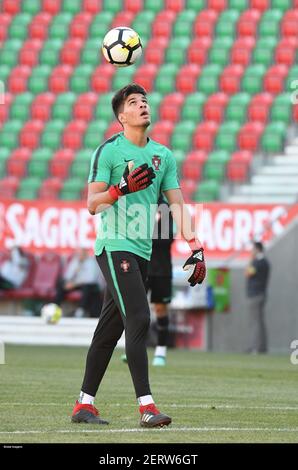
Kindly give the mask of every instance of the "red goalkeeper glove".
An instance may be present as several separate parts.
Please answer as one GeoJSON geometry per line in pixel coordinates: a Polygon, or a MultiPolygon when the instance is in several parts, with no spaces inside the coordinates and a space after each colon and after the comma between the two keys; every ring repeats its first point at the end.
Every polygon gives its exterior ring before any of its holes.
{"type": "Polygon", "coordinates": [[[152,184],[153,180],[156,176],[152,167],[148,167],[148,164],[142,164],[142,165],[133,170],[130,174],[129,169],[128,165],[127,165],[119,184],[110,187],[109,190],[110,195],[116,200],[121,196],[125,195],[145,189],[152,184]]]}
{"type": "Polygon", "coordinates": [[[193,271],[191,275],[188,280],[188,281],[192,287],[196,285],[202,283],[206,275],[206,267],[204,259],[204,249],[201,247],[193,247],[193,241],[189,242],[189,243],[192,250],[192,254],[187,260],[183,266],[183,268],[185,271],[193,267],[193,271]]]}

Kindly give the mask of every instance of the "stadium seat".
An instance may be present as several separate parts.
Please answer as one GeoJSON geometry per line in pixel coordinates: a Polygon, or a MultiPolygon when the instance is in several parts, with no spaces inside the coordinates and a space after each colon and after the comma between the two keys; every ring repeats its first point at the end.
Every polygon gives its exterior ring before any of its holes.
{"type": "Polygon", "coordinates": [[[218,12],[215,11],[210,9],[206,9],[206,10],[201,11],[197,16],[193,24],[193,35],[199,37],[212,37],[214,29],[218,16],[218,12]]]}
{"type": "Polygon", "coordinates": [[[82,0],[82,10],[92,14],[92,15],[97,13],[100,12],[100,11],[102,7],[102,1],[100,0],[82,0]]]}
{"type": "Polygon", "coordinates": [[[8,86],[8,91],[14,94],[23,93],[27,91],[27,82],[30,76],[31,72],[31,68],[26,65],[19,65],[14,68],[11,73],[9,77],[7,82],[8,86]]]}
{"type": "Polygon", "coordinates": [[[54,67],[58,65],[59,61],[60,51],[64,42],[60,39],[50,39],[45,41],[42,49],[39,56],[39,61],[41,65],[47,65],[53,68],[54,67]]]}
{"type": "Polygon", "coordinates": [[[236,121],[240,123],[242,123],[246,120],[247,114],[247,108],[248,104],[250,101],[250,95],[246,93],[238,93],[232,96],[231,96],[226,108],[226,114],[225,116],[227,120],[232,121],[236,121]]]}
{"type": "Polygon", "coordinates": [[[78,38],[82,40],[86,40],[88,38],[89,34],[89,27],[91,23],[92,19],[92,14],[89,12],[84,11],[77,14],[72,20],[69,27],[69,34],[70,38],[78,38]]]}
{"type": "Polygon", "coordinates": [[[219,76],[221,71],[221,67],[217,64],[210,64],[205,66],[202,70],[197,82],[197,90],[208,95],[215,93],[218,91],[218,84],[219,76]]]}
{"type": "Polygon", "coordinates": [[[183,10],[177,15],[176,20],[173,26],[173,35],[175,38],[184,37],[189,37],[189,33],[192,29],[192,25],[196,15],[195,11],[191,10],[183,10]]]}
{"type": "Polygon", "coordinates": [[[284,80],[285,78],[288,74],[288,68],[286,65],[282,64],[278,64],[270,67],[265,74],[264,79],[264,84],[263,86],[264,90],[268,92],[273,94],[277,94],[282,92],[284,88],[284,80]]]}
{"type": "Polygon", "coordinates": [[[200,182],[193,196],[194,200],[197,202],[211,202],[217,199],[218,199],[220,191],[220,185],[218,181],[214,180],[205,180],[200,182]]]}
{"type": "Polygon", "coordinates": [[[217,64],[222,66],[226,65],[229,61],[230,51],[233,41],[231,37],[220,37],[214,39],[211,47],[209,50],[209,62],[213,64],[217,64]]]}
{"type": "Polygon", "coordinates": [[[186,203],[190,203],[193,199],[193,194],[195,191],[197,186],[197,182],[193,179],[181,179],[180,182],[180,186],[184,199],[186,203]]]}
{"type": "Polygon", "coordinates": [[[111,100],[114,94],[110,92],[100,95],[99,100],[96,106],[95,111],[95,119],[106,121],[107,124],[112,120],[113,116],[113,112],[111,104],[111,100]]]}
{"type": "Polygon", "coordinates": [[[71,75],[73,71],[72,67],[69,65],[59,65],[53,69],[49,78],[48,83],[48,90],[56,94],[65,92],[69,90],[69,80],[71,75]]]}
{"type": "Polygon", "coordinates": [[[15,176],[8,176],[1,180],[0,189],[0,197],[2,200],[6,200],[15,198],[15,195],[20,182],[19,178],[15,176]]]}
{"type": "Polygon", "coordinates": [[[43,43],[40,39],[29,39],[25,41],[25,42],[19,53],[19,57],[18,60],[20,65],[27,65],[31,67],[35,67],[38,63],[39,53],[42,47],[43,43]]]}
{"type": "Polygon", "coordinates": [[[27,38],[28,32],[28,25],[31,21],[31,15],[27,13],[18,13],[20,14],[14,16],[9,26],[8,34],[11,39],[18,39],[22,41],[23,41],[27,38]]]}
{"type": "Polygon", "coordinates": [[[183,120],[190,120],[194,122],[198,122],[202,119],[203,107],[204,104],[206,100],[206,96],[202,93],[196,92],[197,93],[192,93],[186,96],[183,107],[181,112],[181,116],[183,120]]]}
{"type": "Polygon", "coordinates": [[[7,35],[10,23],[12,18],[11,15],[3,12],[2,14],[0,11],[0,41],[3,42],[7,39],[7,35]]]}
{"type": "Polygon", "coordinates": [[[36,268],[35,275],[33,282],[34,296],[41,298],[47,297],[50,299],[54,296],[56,289],[56,283],[61,271],[61,260],[60,255],[51,251],[47,251],[41,255],[38,263],[36,268]]]}
{"type": "Polygon", "coordinates": [[[193,139],[193,145],[195,149],[199,149],[208,152],[213,148],[214,142],[214,138],[218,128],[218,124],[212,121],[205,121],[197,126],[194,132],[193,139]]]}
{"type": "Polygon", "coordinates": [[[276,46],[277,40],[275,37],[269,37],[271,36],[267,37],[261,37],[258,41],[252,55],[253,61],[256,64],[262,64],[266,66],[267,67],[272,64],[273,59],[273,55],[275,46],[276,46]]]}
{"type": "Polygon", "coordinates": [[[59,147],[60,143],[60,138],[63,128],[64,130],[65,125],[64,121],[60,120],[52,120],[48,122],[47,122],[44,128],[43,134],[41,136],[40,145],[44,147],[47,147],[53,150],[57,149],[59,147]]]}
{"type": "Polygon", "coordinates": [[[122,131],[124,130],[118,121],[114,121],[112,122],[111,122],[106,131],[104,136],[106,140],[107,139],[109,138],[113,135],[122,131]]]}
{"type": "Polygon", "coordinates": [[[11,103],[13,102],[13,96],[12,94],[7,92],[8,93],[4,93],[3,98],[3,103],[0,107],[0,128],[1,128],[3,123],[7,120],[8,116],[9,116],[11,103]]]}
{"type": "Polygon", "coordinates": [[[124,0],[124,6],[123,10],[125,11],[129,11],[135,14],[143,10],[143,0],[124,0]]]}
{"type": "Polygon", "coordinates": [[[273,122],[268,124],[262,136],[261,143],[261,147],[264,152],[269,153],[279,153],[284,146],[285,139],[287,126],[284,122],[273,122]]]}
{"type": "Polygon", "coordinates": [[[280,27],[281,35],[285,37],[298,37],[298,4],[295,9],[287,11],[284,15],[281,21],[280,27]]]}
{"type": "Polygon", "coordinates": [[[58,199],[59,195],[59,193],[62,187],[62,183],[61,179],[53,177],[54,178],[49,178],[44,180],[39,190],[38,195],[38,199],[41,200],[54,200],[58,199]]]}
{"type": "Polygon", "coordinates": [[[185,62],[185,54],[187,49],[190,42],[190,41],[189,37],[179,37],[177,38],[172,38],[172,39],[169,43],[167,50],[166,48],[165,58],[165,62],[170,63],[174,63],[180,66],[185,62]]]}
{"type": "Polygon", "coordinates": [[[62,93],[58,95],[57,94],[56,100],[52,107],[52,119],[60,119],[65,122],[65,123],[71,119],[72,115],[72,108],[74,103],[76,99],[76,95],[74,93],[70,92],[65,92],[67,93],[62,93]]]}
{"type": "Polygon", "coordinates": [[[148,101],[150,104],[151,122],[153,123],[158,120],[159,116],[159,106],[162,99],[162,95],[160,93],[156,92],[153,92],[148,94],[148,101]]]}
{"type": "Polygon", "coordinates": [[[230,58],[231,64],[236,64],[246,66],[249,64],[251,58],[252,50],[255,45],[255,38],[247,36],[249,37],[241,37],[235,40],[231,49],[230,58]]]}
{"type": "Polygon", "coordinates": [[[113,65],[107,63],[99,66],[96,68],[90,78],[90,82],[91,90],[98,93],[103,93],[109,91],[111,88],[111,81],[112,77],[115,72],[115,67],[113,67],[113,65]]]}
{"type": "Polygon", "coordinates": [[[247,67],[242,78],[241,85],[242,91],[252,94],[254,94],[262,91],[263,85],[263,77],[267,68],[262,64],[257,64],[255,65],[251,65],[247,67]]]}
{"type": "Polygon", "coordinates": [[[239,17],[239,12],[236,10],[225,9],[227,10],[222,11],[220,15],[216,24],[215,29],[216,37],[219,38],[233,38],[235,34],[235,29],[236,23],[239,17]]]}
{"type": "Polygon", "coordinates": [[[131,25],[131,26],[139,35],[142,40],[146,40],[150,37],[151,33],[151,24],[154,18],[154,13],[151,11],[142,10],[135,17],[131,25]]]}
{"type": "Polygon", "coordinates": [[[176,125],[173,131],[171,142],[171,147],[175,150],[181,150],[185,154],[189,149],[191,145],[192,139],[192,135],[194,131],[195,127],[195,122],[191,121],[179,121],[176,125]]]}
{"type": "Polygon", "coordinates": [[[43,0],[42,7],[43,11],[47,12],[53,16],[59,13],[61,9],[62,5],[62,0],[43,0]]]}
{"type": "Polygon", "coordinates": [[[35,176],[35,177],[30,176],[22,179],[18,188],[17,193],[16,195],[17,199],[26,200],[35,200],[37,197],[37,192],[39,188],[41,183],[41,179],[40,178],[35,176]]]}
{"type": "Polygon", "coordinates": [[[264,128],[264,124],[259,122],[249,122],[244,124],[240,131],[238,135],[238,145],[240,150],[246,150],[254,152],[258,149],[260,137],[263,132],[264,128]]]}
{"type": "Polygon", "coordinates": [[[118,90],[125,86],[132,81],[132,77],[136,70],[136,65],[131,65],[133,66],[126,67],[122,67],[116,68],[116,71],[114,75],[113,74],[112,84],[111,86],[114,91],[118,90]]]}
{"type": "MultiPolygon", "coordinates": [[[[291,0],[271,0],[271,8],[273,9],[277,9],[281,11],[285,12],[285,11],[290,9],[292,3],[291,0]]],[[[295,0],[294,0],[294,4],[295,2],[295,0]]]]}
{"type": "Polygon", "coordinates": [[[276,64],[283,64],[289,67],[293,65],[296,59],[296,57],[298,46],[298,37],[284,37],[278,44],[275,50],[275,52],[274,56],[276,64]]]}
{"type": "Polygon", "coordinates": [[[89,37],[92,38],[96,38],[100,41],[100,37],[104,38],[104,33],[105,31],[109,31],[113,16],[112,12],[108,11],[101,11],[101,12],[94,16],[94,17],[89,29],[89,37]]]}
{"type": "Polygon", "coordinates": [[[290,93],[280,93],[282,94],[276,96],[272,105],[271,110],[271,119],[273,122],[276,121],[280,121],[285,123],[288,125],[291,119],[293,103],[292,105],[292,94],[290,93]]]}
{"type": "Polygon", "coordinates": [[[224,116],[224,110],[226,105],[228,101],[228,95],[224,93],[220,92],[219,92],[212,95],[210,95],[205,103],[204,107],[203,116],[205,120],[214,121],[218,123],[220,123],[222,120],[224,116]]]}
{"type": "Polygon", "coordinates": [[[212,41],[210,37],[198,37],[194,39],[193,39],[188,48],[187,55],[187,59],[190,64],[193,64],[204,65],[207,60],[208,56],[208,51],[212,43],[212,41]]]}
{"type": "Polygon", "coordinates": [[[178,92],[176,92],[166,95],[160,105],[159,113],[160,115],[160,119],[163,120],[168,120],[174,122],[178,121],[178,120],[180,116],[180,110],[184,100],[184,95],[178,92]]]}
{"type": "Polygon", "coordinates": [[[173,91],[175,83],[175,79],[177,72],[179,68],[176,64],[163,64],[160,68],[155,81],[155,90],[160,93],[163,94],[171,93],[173,91]]]}
{"type": "Polygon", "coordinates": [[[133,82],[137,83],[145,88],[146,91],[149,92],[153,91],[154,86],[154,82],[157,71],[158,70],[156,65],[152,63],[147,63],[149,64],[143,64],[139,66],[136,70],[133,78],[133,82]]]}
{"type": "Polygon", "coordinates": [[[244,10],[239,19],[236,27],[238,36],[244,37],[249,36],[253,37],[257,37],[257,31],[258,25],[261,15],[260,11],[259,11],[255,9],[249,9],[245,11],[244,10]]]}
{"type": "Polygon", "coordinates": [[[182,176],[184,179],[191,180],[197,182],[201,180],[203,175],[203,166],[192,160],[187,160],[187,159],[183,162],[182,167],[182,176]]]}
{"type": "Polygon", "coordinates": [[[176,87],[177,91],[185,94],[195,92],[196,88],[196,85],[201,69],[198,65],[193,63],[194,64],[185,64],[181,66],[176,77],[176,87]]]}
{"type": "Polygon", "coordinates": [[[164,61],[165,49],[167,47],[168,43],[168,39],[164,37],[156,37],[158,38],[149,39],[144,52],[144,57],[145,63],[148,63],[157,65],[161,65],[164,61]]]}
{"type": "Polygon", "coordinates": [[[23,93],[16,95],[14,100],[10,108],[10,119],[15,119],[19,120],[23,122],[29,119],[30,113],[30,107],[33,99],[33,95],[29,92],[25,92],[27,93],[23,93]]]}
{"type": "Polygon", "coordinates": [[[60,39],[64,40],[68,37],[69,31],[69,25],[72,19],[72,14],[68,12],[60,12],[54,16],[48,30],[48,37],[52,39],[60,39]]]}
{"type": "Polygon", "coordinates": [[[35,120],[31,120],[33,121],[27,121],[23,127],[19,135],[19,144],[23,147],[27,147],[32,150],[38,147],[39,142],[40,134],[42,131],[44,125],[43,121],[35,120]]]}
{"type": "Polygon", "coordinates": [[[7,167],[7,176],[14,176],[18,178],[23,178],[27,173],[27,165],[29,160],[31,156],[31,150],[26,147],[19,147],[12,152],[6,163],[7,167]]]}
{"type": "Polygon", "coordinates": [[[11,15],[15,15],[21,12],[21,0],[3,0],[2,5],[2,9],[4,13],[7,13],[11,15]]]}
{"type": "Polygon", "coordinates": [[[82,147],[82,143],[83,135],[86,129],[87,125],[86,121],[80,120],[74,120],[69,122],[65,128],[63,133],[61,142],[63,147],[69,148],[72,149],[77,150],[82,147]]]}
{"type": "Polygon", "coordinates": [[[60,52],[60,63],[62,64],[66,64],[70,65],[74,67],[80,63],[80,57],[81,49],[83,45],[83,40],[80,38],[74,37],[76,38],[71,38],[65,41],[62,48],[60,52]]]}
{"type": "Polygon", "coordinates": [[[249,176],[249,171],[250,167],[248,163],[244,162],[239,162],[230,160],[227,164],[226,167],[226,176],[228,181],[232,183],[244,183],[248,180],[249,176]]]}
{"type": "Polygon", "coordinates": [[[270,10],[265,11],[260,20],[258,31],[260,36],[265,37],[271,36],[276,37],[278,36],[279,32],[279,24],[282,17],[283,16],[281,11],[277,10],[272,10],[268,9],[270,10]]]}
{"type": "Polygon", "coordinates": [[[19,52],[21,48],[23,42],[19,39],[8,39],[4,44],[2,48],[1,46],[0,53],[0,61],[2,65],[6,65],[10,67],[11,68],[17,65],[18,61],[19,52]]]}
{"type": "Polygon", "coordinates": [[[86,182],[86,179],[72,177],[72,178],[65,180],[65,181],[61,190],[60,195],[60,199],[65,200],[72,200],[79,199],[81,195],[81,192],[85,186],[86,182]]]}
{"type": "Polygon", "coordinates": [[[83,64],[85,65],[78,65],[74,70],[69,82],[69,87],[71,91],[77,94],[88,92],[90,89],[90,78],[94,69],[93,68],[92,66],[88,64],[83,64]]]}
{"type": "Polygon", "coordinates": [[[48,121],[51,115],[51,112],[52,106],[55,100],[55,96],[53,93],[49,92],[45,92],[36,96],[34,100],[31,105],[31,111],[30,109],[32,119],[35,119],[44,121],[48,121]]]}
{"type": "Polygon", "coordinates": [[[242,76],[243,76],[244,70],[243,66],[238,64],[227,65],[223,71],[219,79],[219,88],[221,91],[230,95],[236,93],[240,90],[240,84],[242,76]]]}
{"type": "Polygon", "coordinates": [[[33,68],[32,72],[28,81],[28,90],[35,94],[43,93],[48,91],[48,81],[51,71],[51,70],[50,66],[46,65],[40,65],[34,68],[33,68]]]}
{"type": "Polygon", "coordinates": [[[247,114],[250,121],[258,121],[264,123],[267,121],[270,113],[270,108],[273,100],[273,96],[269,93],[264,92],[259,94],[254,95],[249,105],[247,114]]]}
{"type": "Polygon", "coordinates": [[[270,8],[270,0],[251,0],[251,8],[254,8],[260,11],[260,12],[264,12],[266,10],[270,8]]]}
{"type": "Polygon", "coordinates": [[[49,163],[49,169],[51,177],[56,177],[60,179],[65,179],[68,175],[70,166],[73,160],[75,155],[74,150],[70,149],[64,149],[66,148],[57,150],[54,154],[53,157],[49,163]]]}
{"type": "Polygon", "coordinates": [[[210,153],[207,161],[204,166],[204,177],[208,180],[214,180],[220,183],[224,179],[225,173],[226,165],[229,159],[229,152],[222,150],[217,150],[210,153]]]}
{"type": "Polygon", "coordinates": [[[23,124],[21,121],[17,120],[11,120],[5,122],[1,129],[0,138],[0,147],[2,146],[12,150],[18,146],[18,136],[23,124]]]}
{"type": "Polygon", "coordinates": [[[28,170],[28,177],[37,178],[39,181],[36,188],[33,189],[39,190],[40,185],[41,181],[45,179],[48,175],[49,163],[52,157],[52,153],[51,149],[47,148],[37,148],[32,154],[27,168],[28,170]]]}
{"type": "Polygon", "coordinates": [[[41,12],[36,15],[33,18],[31,22],[28,26],[28,38],[33,39],[38,39],[42,41],[44,41],[48,36],[48,29],[50,24],[52,20],[52,16],[49,13],[45,12],[41,12]]]}
{"type": "Polygon", "coordinates": [[[174,123],[170,121],[158,121],[158,122],[154,124],[150,133],[150,135],[151,139],[156,141],[162,144],[163,145],[169,146],[170,142],[171,135],[173,131],[174,125],[174,123]]]}
{"type": "Polygon", "coordinates": [[[174,20],[176,16],[176,15],[173,11],[169,10],[165,10],[158,13],[152,23],[152,36],[155,37],[163,37],[168,38],[171,36],[172,26],[174,20]]]}
{"type": "Polygon", "coordinates": [[[215,145],[217,149],[225,151],[232,152],[236,149],[237,143],[237,135],[241,124],[237,122],[233,121],[227,121],[222,124],[218,130],[215,141],[215,145]]]}
{"type": "Polygon", "coordinates": [[[79,120],[84,120],[88,122],[92,119],[93,115],[94,106],[96,105],[98,98],[97,94],[96,94],[92,92],[87,92],[89,93],[84,93],[78,96],[76,102],[74,103],[73,110],[73,115],[74,119],[79,120]]]}

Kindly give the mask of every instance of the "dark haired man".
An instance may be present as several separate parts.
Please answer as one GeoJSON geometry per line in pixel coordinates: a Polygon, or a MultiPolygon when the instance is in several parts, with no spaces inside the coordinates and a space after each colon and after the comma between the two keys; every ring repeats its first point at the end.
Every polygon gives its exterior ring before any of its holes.
{"type": "MultiPolygon", "coordinates": [[[[99,265],[107,283],[102,310],[87,357],[85,373],[79,399],[73,410],[72,421],[102,424],[107,422],[101,419],[97,410],[94,406],[94,399],[118,340],[125,328],[127,360],[141,414],[140,426],[149,427],[165,426],[171,423],[171,418],[158,410],[154,403],[149,384],[146,339],[150,321],[150,314],[145,285],[152,246],[152,231],[147,219],[152,219],[152,205],[156,207],[160,191],[164,193],[169,203],[183,210],[183,199],[178,181],[175,161],[169,149],[147,137],[147,129],[150,124],[150,110],[145,90],[137,84],[131,84],[118,91],[112,101],[113,110],[124,131],[113,136],[95,150],[91,163],[88,191],[88,209],[91,214],[100,213],[101,220],[95,245],[95,254],[99,265]]],[[[173,215],[178,226],[193,252],[185,264],[185,268],[193,265],[194,269],[190,279],[191,285],[202,282],[205,276],[205,267],[203,251],[199,241],[192,236],[190,217],[188,213],[179,218],[181,211],[177,210],[173,215]]]]}

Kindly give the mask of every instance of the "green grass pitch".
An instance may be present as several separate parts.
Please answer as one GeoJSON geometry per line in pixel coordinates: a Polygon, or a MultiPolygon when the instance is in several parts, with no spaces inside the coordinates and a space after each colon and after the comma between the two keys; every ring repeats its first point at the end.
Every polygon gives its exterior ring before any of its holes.
{"type": "MultiPolygon", "coordinates": [[[[159,408],[172,417],[173,422],[168,428],[148,430],[139,427],[139,414],[127,365],[119,361],[123,350],[116,349],[103,381],[95,403],[104,418],[110,421],[109,426],[78,425],[70,422],[72,408],[79,393],[82,380],[87,349],[75,347],[40,347],[7,345],[6,350],[6,365],[0,365],[0,443],[201,443],[298,442],[297,366],[291,364],[289,356],[260,356],[206,353],[183,350],[169,350],[168,355],[168,364],[166,368],[150,368],[150,377],[153,395],[159,408]]],[[[149,349],[149,359],[151,364],[153,350],[149,349]]]]}

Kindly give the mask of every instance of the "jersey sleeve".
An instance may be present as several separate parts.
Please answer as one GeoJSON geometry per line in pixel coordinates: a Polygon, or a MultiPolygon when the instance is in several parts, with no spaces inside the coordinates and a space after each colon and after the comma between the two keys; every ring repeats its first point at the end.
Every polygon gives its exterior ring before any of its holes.
{"type": "Polygon", "coordinates": [[[105,145],[97,148],[93,154],[91,160],[90,170],[89,174],[88,183],[95,182],[104,182],[108,184],[110,183],[110,179],[112,167],[112,156],[108,146],[105,145]]]}
{"type": "Polygon", "coordinates": [[[172,189],[179,189],[180,185],[178,175],[176,162],[173,154],[169,151],[168,157],[167,160],[167,170],[165,171],[163,179],[161,185],[161,191],[166,191],[172,189]]]}

